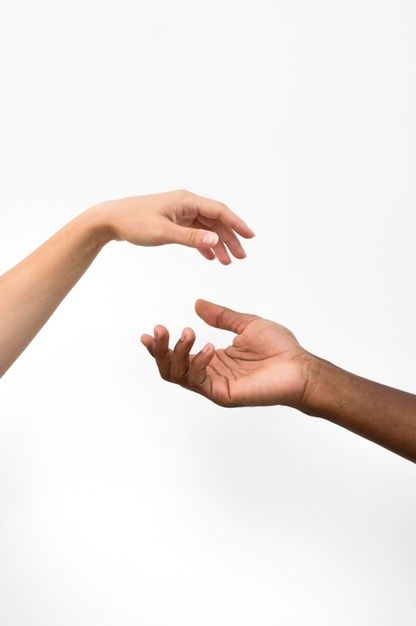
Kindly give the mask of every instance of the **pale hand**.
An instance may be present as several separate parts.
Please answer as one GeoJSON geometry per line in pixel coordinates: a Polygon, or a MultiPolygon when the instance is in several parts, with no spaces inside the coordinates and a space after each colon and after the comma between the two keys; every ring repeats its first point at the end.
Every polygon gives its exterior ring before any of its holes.
{"type": "Polygon", "coordinates": [[[173,243],[181,244],[195,248],[206,258],[210,260],[217,258],[222,264],[229,264],[231,260],[228,251],[235,257],[241,259],[247,256],[236,234],[248,239],[254,236],[253,231],[235,214],[225,204],[189,192],[181,190],[144,196],[129,197],[119,200],[103,202],[87,210],[85,214],[94,220],[108,239],[127,241],[137,245],[148,246],[155,246],[173,243]]]}
{"type": "Polygon", "coordinates": [[[225,407],[241,406],[280,405],[301,406],[308,384],[312,357],[301,347],[292,333],[284,327],[271,321],[252,315],[239,313],[218,305],[199,299],[196,304],[196,312],[208,325],[237,333],[233,343],[225,349],[215,349],[212,344],[208,344],[197,355],[189,355],[195,340],[195,335],[192,329],[186,328],[173,350],[169,349],[169,332],[164,326],[155,326],[154,335],[143,335],[141,341],[156,360],[162,378],[204,395],[216,403],[225,407]]]}

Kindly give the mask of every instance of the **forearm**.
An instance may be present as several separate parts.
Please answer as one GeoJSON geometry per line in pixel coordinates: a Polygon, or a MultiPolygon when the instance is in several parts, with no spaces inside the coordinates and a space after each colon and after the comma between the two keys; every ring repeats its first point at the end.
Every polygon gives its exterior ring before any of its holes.
{"type": "Polygon", "coordinates": [[[30,342],[52,314],[66,295],[81,277],[109,238],[105,228],[99,223],[95,214],[87,211],[65,226],[33,253],[16,266],[0,277],[0,377],[8,369],[30,342]]]}
{"type": "Polygon", "coordinates": [[[321,359],[316,359],[313,365],[312,384],[301,408],[307,414],[321,417],[346,428],[399,454],[416,463],[416,396],[357,376],[343,370],[321,359]]]}

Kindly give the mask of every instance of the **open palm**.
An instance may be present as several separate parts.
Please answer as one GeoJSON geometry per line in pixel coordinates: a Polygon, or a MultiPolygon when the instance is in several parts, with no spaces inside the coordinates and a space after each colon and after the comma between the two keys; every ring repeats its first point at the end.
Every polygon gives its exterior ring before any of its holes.
{"type": "Polygon", "coordinates": [[[196,304],[196,310],[199,316],[211,326],[235,332],[236,336],[230,347],[216,350],[212,344],[207,344],[203,350],[194,356],[190,354],[195,338],[194,332],[188,328],[183,331],[182,336],[173,350],[169,349],[169,333],[164,326],[155,327],[155,335],[142,335],[142,341],[156,361],[162,378],[202,394],[221,406],[239,406],[285,404],[291,405],[299,402],[305,389],[308,375],[308,361],[307,354],[301,347],[292,333],[283,326],[253,315],[243,314],[199,299],[196,304]]]}

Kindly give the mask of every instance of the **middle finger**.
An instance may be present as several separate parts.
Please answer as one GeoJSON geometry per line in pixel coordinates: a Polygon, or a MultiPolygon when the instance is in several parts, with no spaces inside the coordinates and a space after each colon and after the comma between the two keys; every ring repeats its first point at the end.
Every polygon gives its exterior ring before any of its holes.
{"type": "Polygon", "coordinates": [[[180,339],[177,343],[171,355],[171,363],[170,376],[173,381],[180,384],[185,384],[190,365],[189,355],[195,341],[195,336],[194,331],[190,328],[185,328],[180,339]]]}

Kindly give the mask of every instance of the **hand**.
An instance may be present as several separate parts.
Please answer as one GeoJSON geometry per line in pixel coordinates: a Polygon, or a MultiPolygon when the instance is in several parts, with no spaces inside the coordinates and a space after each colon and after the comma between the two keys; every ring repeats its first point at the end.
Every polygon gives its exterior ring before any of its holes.
{"type": "Polygon", "coordinates": [[[216,350],[212,344],[208,344],[197,355],[189,355],[195,340],[193,329],[185,328],[173,351],[169,349],[169,333],[164,326],[155,326],[154,336],[145,334],[141,337],[141,341],[156,361],[162,378],[204,395],[216,403],[225,407],[242,406],[273,405],[281,404],[300,407],[307,392],[314,358],[302,348],[289,330],[278,324],[253,315],[239,313],[199,299],[196,303],[196,312],[208,325],[237,333],[233,343],[225,349],[216,350]]]}
{"type": "Polygon", "coordinates": [[[249,239],[254,236],[253,231],[225,205],[219,202],[202,197],[186,191],[175,191],[152,195],[126,198],[119,200],[105,202],[89,209],[87,213],[96,217],[110,239],[125,240],[137,245],[152,246],[175,243],[197,248],[202,255],[209,260],[217,259],[225,265],[231,262],[229,252],[239,260],[247,256],[236,234],[249,239]]]}

